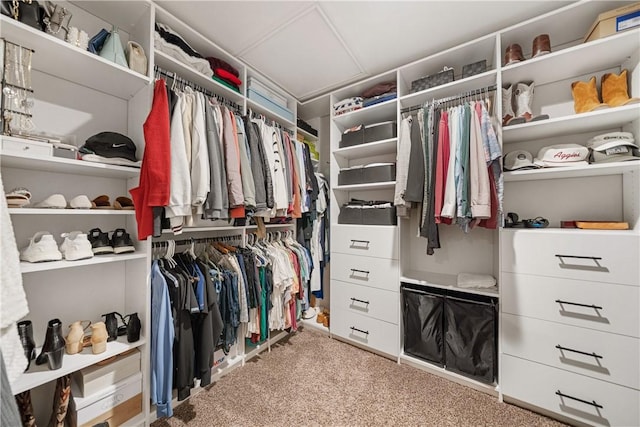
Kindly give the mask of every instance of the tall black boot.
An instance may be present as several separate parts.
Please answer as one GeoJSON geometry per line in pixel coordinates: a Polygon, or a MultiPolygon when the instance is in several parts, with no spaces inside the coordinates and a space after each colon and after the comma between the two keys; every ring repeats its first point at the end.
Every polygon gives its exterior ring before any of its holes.
{"type": "Polygon", "coordinates": [[[36,360],[36,364],[40,365],[48,362],[49,369],[53,370],[61,368],[65,347],[65,340],[62,334],[62,325],[60,319],[53,319],[48,322],[48,324],[45,341],[40,354],[36,360]]]}
{"type": "Polygon", "coordinates": [[[32,323],[30,320],[26,320],[17,323],[17,325],[21,343],[24,350],[24,354],[28,361],[28,364],[25,370],[26,372],[30,366],[31,360],[35,359],[36,355],[35,348],[35,342],[33,338],[33,332],[32,323]]]}

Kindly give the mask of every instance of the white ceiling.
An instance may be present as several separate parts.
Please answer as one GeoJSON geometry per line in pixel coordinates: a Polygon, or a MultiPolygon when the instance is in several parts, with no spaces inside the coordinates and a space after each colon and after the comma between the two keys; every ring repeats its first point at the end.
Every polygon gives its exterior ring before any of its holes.
{"type": "Polygon", "coordinates": [[[155,0],[159,5],[256,70],[281,86],[301,101],[306,101],[346,84],[369,77],[560,7],[571,2],[567,1],[266,1],[225,1],[155,0]]]}

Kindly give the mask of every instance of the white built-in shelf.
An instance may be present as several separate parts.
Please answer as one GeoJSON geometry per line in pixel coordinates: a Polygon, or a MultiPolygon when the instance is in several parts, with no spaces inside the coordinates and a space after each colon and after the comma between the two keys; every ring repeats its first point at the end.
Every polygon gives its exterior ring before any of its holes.
{"type": "Polygon", "coordinates": [[[333,191],[346,191],[369,190],[376,190],[391,189],[395,188],[396,181],[388,181],[386,182],[381,182],[361,184],[347,185],[341,185],[333,187],[333,191]]]}
{"type": "Polygon", "coordinates": [[[135,210],[117,210],[95,209],[61,209],[35,208],[23,207],[21,208],[9,208],[9,213],[12,215],[120,215],[131,216],[135,215],[135,210]]]}
{"type": "Polygon", "coordinates": [[[311,141],[316,141],[318,140],[318,136],[316,136],[303,129],[299,127],[297,127],[297,132],[301,134],[307,139],[311,141]]]}
{"type": "MultiPolygon", "coordinates": [[[[245,227],[241,226],[234,226],[231,225],[227,226],[208,226],[188,227],[184,227],[182,230],[183,233],[194,233],[212,231],[222,231],[237,230],[241,231],[245,227]]],[[[173,231],[169,229],[162,230],[162,234],[172,234],[173,236],[173,231]]]]}
{"type": "Polygon", "coordinates": [[[484,88],[496,84],[497,70],[491,70],[483,73],[447,83],[418,92],[406,95],[400,98],[400,102],[401,108],[405,108],[419,106],[432,99],[437,99],[460,94],[466,92],[484,88]]]}
{"type": "Polygon", "coordinates": [[[567,228],[560,228],[551,227],[539,229],[531,228],[501,228],[500,233],[512,233],[525,234],[529,233],[538,234],[564,234],[575,235],[576,233],[583,234],[588,234],[598,236],[624,236],[633,235],[637,236],[640,235],[640,230],[601,230],[589,229],[567,228]]]}
{"type": "Polygon", "coordinates": [[[1,36],[11,42],[35,50],[32,61],[32,68],[63,79],[124,99],[129,99],[144,87],[150,83],[150,78],[87,51],[74,46],[58,38],[2,15],[0,19],[1,36]]]}
{"type": "Polygon", "coordinates": [[[577,134],[600,130],[617,128],[639,118],[640,118],[640,104],[631,104],[629,105],[604,109],[591,112],[558,117],[552,117],[548,119],[503,127],[503,140],[505,144],[510,143],[548,138],[558,136],[577,134]]]}
{"type": "Polygon", "coordinates": [[[286,127],[291,129],[295,129],[296,127],[295,123],[287,118],[286,118],[267,108],[253,100],[246,97],[247,107],[249,108],[255,113],[259,113],[265,115],[269,119],[274,120],[282,125],[286,125],[286,127]]]}
{"type": "MultiPolygon", "coordinates": [[[[49,370],[47,363],[39,366],[35,364],[35,360],[32,360],[29,370],[21,375],[12,386],[12,391],[14,395],[34,388],[63,376],[74,372],[104,360],[145,344],[144,336],[134,343],[127,343],[126,336],[122,336],[115,341],[107,342],[106,351],[100,354],[94,355],[90,347],[84,348],[82,352],[74,355],[64,354],[61,368],[56,370],[49,370]]],[[[41,348],[37,348],[36,353],[39,356],[41,348]]]]}
{"type": "Polygon", "coordinates": [[[353,224],[340,224],[336,221],[331,224],[331,228],[338,229],[335,227],[347,227],[351,230],[352,229],[362,228],[371,229],[372,227],[376,229],[376,230],[381,229],[387,228],[390,229],[395,229],[399,226],[395,225],[375,225],[353,224]]]}
{"type": "Polygon", "coordinates": [[[389,139],[356,145],[337,149],[333,151],[334,156],[340,157],[344,159],[353,159],[365,157],[370,157],[388,154],[395,154],[397,147],[397,137],[389,139]]]}
{"type": "MultiPolygon", "coordinates": [[[[610,68],[619,67],[634,53],[640,49],[640,29],[631,30],[590,42],[581,44],[507,66],[502,69],[502,78],[503,84],[511,84],[525,81],[533,81],[537,85],[564,80],[610,68]]],[[[571,91],[569,86],[566,91],[571,91]]]]}
{"type": "Polygon", "coordinates": [[[325,327],[323,323],[317,323],[317,317],[318,313],[317,313],[312,317],[314,318],[306,319],[302,319],[299,321],[299,325],[301,324],[302,326],[307,327],[311,329],[315,329],[323,332],[324,333],[329,334],[330,332],[329,328],[325,327]]]}
{"type": "MultiPolygon", "coordinates": [[[[296,225],[294,221],[289,223],[280,223],[282,224],[276,223],[272,223],[274,224],[269,223],[265,223],[265,228],[274,228],[291,227],[296,225]]],[[[256,225],[247,225],[246,228],[249,229],[256,229],[259,227],[256,225]]]]}
{"type": "Polygon", "coordinates": [[[226,99],[242,105],[244,98],[242,94],[231,89],[185,64],[158,50],[154,50],[155,64],[159,66],[165,70],[174,72],[180,77],[198,85],[219,95],[226,99]]]}
{"type": "Polygon", "coordinates": [[[57,261],[33,263],[25,262],[20,262],[20,266],[22,274],[27,273],[47,271],[69,268],[74,268],[84,266],[108,263],[120,262],[141,259],[145,259],[147,255],[143,252],[139,252],[135,253],[106,255],[97,255],[91,258],[87,259],[72,261],[63,260],[57,261]]]}
{"type": "Polygon", "coordinates": [[[617,175],[633,171],[640,172],[640,159],[634,161],[594,164],[577,167],[556,167],[517,171],[505,172],[503,178],[505,182],[527,181],[566,178],[575,178],[612,175],[617,175]]]}
{"type": "Polygon", "coordinates": [[[32,157],[16,154],[4,152],[0,152],[0,160],[2,167],[14,168],[38,171],[41,172],[52,172],[79,175],[113,178],[131,178],[138,177],[140,173],[140,169],[131,167],[112,165],[79,160],[54,157],[32,157]]]}
{"type": "Polygon", "coordinates": [[[401,276],[401,282],[409,283],[436,288],[462,292],[470,294],[480,295],[494,297],[499,297],[499,292],[497,287],[491,288],[464,288],[457,286],[457,275],[425,272],[421,271],[411,270],[401,276]]]}
{"type": "Polygon", "coordinates": [[[387,121],[392,121],[396,120],[397,108],[397,99],[393,99],[384,102],[332,117],[333,122],[340,126],[343,130],[354,126],[363,124],[367,125],[387,121]]]}

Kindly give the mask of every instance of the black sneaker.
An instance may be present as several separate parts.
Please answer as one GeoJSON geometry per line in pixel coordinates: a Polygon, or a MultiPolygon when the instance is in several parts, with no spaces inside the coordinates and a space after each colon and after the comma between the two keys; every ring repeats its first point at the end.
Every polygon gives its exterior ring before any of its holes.
{"type": "Polygon", "coordinates": [[[109,239],[108,234],[103,232],[98,228],[93,228],[88,234],[88,239],[91,243],[94,255],[105,254],[109,254],[114,253],[114,249],[109,239]]]}
{"type": "Polygon", "coordinates": [[[111,240],[111,244],[113,247],[113,251],[117,254],[130,253],[135,251],[135,248],[129,234],[122,228],[118,228],[113,232],[111,240]]]}

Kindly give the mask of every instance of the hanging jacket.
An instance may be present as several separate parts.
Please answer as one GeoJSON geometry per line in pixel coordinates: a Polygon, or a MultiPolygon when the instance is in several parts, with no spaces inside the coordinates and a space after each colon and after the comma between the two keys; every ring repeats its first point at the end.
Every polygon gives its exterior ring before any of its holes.
{"type": "Polygon", "coordinates": [[[223,205],[223,187],[226,191],[226,184],[223,154],[221,150],[217,127],[215,121],[213,107],[208,100],[205,103],[205,125],[207,137],[207,145],[209,153],[210,183],[210,190],[204,204],[204,218],[213,220],[222,218],[225,209],[223,205]]]}

